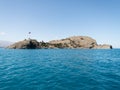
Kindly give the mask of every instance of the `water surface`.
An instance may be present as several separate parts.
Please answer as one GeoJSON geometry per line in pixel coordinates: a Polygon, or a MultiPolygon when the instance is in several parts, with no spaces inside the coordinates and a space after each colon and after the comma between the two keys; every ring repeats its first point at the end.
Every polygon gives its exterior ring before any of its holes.
{"type": "Polygon", "coordinates": [[[0,49],[0,90],[120,90],[120,49],[106,50],[94,50],[82,49],[84,50],[78,49],[49,49],[29,50],[24,50],[4,49],[0,49]]]}

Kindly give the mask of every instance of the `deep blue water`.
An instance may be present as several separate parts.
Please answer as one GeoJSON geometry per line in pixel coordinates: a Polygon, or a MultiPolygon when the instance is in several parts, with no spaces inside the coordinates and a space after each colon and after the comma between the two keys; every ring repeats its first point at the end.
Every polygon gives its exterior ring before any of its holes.
{"type": "Polygon", "coordinates": [[[83,49],[85,50],[77,49],[50,49],[30,50],[22,50],[4,49],[0,49],[0,90],[120,90],[120,49],[106,50],[93,50],[83,49]]]}

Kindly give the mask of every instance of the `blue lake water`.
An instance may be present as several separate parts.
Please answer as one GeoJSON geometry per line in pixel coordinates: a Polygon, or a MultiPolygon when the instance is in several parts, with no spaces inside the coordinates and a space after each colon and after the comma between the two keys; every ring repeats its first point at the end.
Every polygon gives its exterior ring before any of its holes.
{"type": "Polygon", "coordinates": [[[0,90],[120,90],[120,49],[106,50],[94,50],[82,49],[84,50],[78,49],[50,49],[30,50],[22,50],[4,49],[0,49],[0,90]]]}

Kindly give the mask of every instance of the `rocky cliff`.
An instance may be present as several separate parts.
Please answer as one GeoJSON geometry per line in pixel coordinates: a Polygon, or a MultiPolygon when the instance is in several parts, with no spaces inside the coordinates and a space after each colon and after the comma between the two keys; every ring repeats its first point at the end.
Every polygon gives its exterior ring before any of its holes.
{"type": "Polygon", "coordinates": [[[72,36],[74,37],[65,38],[67,39],[55,40],[47,42],[42,42],[44,41],[40,42],[36,41],[38,40],[30,39],[26,40],[26,39],[22,41],[16,43],[8,47],[8,48],[17,49],[34,49],[49,48],[72,48],[87,49],[112,49],[112,46],[110,45],[105,44],[103,45],[98,45],[96,41],[97,40],[92,39],[91,37],[85,36],[72,36]]]}
{"type": "Polygon", "coordinates": [[[31,39],[28,40],[24,39],[26,40],[20,41],[18,42],[13,44],[13,45],[8,46],[8,48],[15,49],[35,49],[39,48],[39,42],[37,40],[31,39]]]}

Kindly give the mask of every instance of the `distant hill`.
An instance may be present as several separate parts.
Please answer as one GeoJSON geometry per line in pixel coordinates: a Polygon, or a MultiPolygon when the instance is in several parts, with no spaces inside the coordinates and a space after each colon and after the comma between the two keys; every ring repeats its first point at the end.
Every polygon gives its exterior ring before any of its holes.
{"type": "Polygon", "coordinates": [[[0,47],[7,47],[11,45],[12,43],[13,45],[13,42],[0,40],[0,47]]]}

